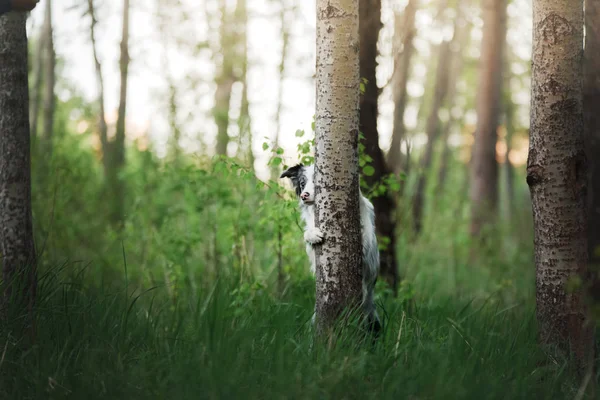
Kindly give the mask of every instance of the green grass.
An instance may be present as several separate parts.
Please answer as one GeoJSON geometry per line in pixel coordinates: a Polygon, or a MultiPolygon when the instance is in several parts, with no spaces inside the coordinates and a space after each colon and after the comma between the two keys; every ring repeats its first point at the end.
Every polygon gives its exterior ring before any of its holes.
{"type": "Polygon", "coordinates": [[[248,171],[230,162],[200,161],[179,166],[163,165],[149,153],[129,152],[125,178],[128,188],[126,221],[120,233],[111,228],[100,168],[92,153],[81,146],[81,136],[67,135],[54,148],[52,169],[35,158],[33,193],[34,218],[42,275],[36,313],[37,336],[31,347],[22,331],[22,312],[8,325],[0,326],[0,399],[369,399],[573,399],[579,386],[563,360],[553,361],[540,351],[536,336],[531,213],[525,186],[520,193],[512,218],[502,216],[476,260],[470,259],[469,211],[463,188],[465,176],[462,166],[450,170],[445,194],[437,198],[430,189],[422,236],[415,241],[410,232],[410,192],[399,209],[398,259],[403,280],[398,298],[393,298],[380,279],[376,292],[380,315],[384,318],[384,331],[378,343],[358,345],[351,329],[343,332],[337,345],[331,348],[313,342],[310,323],[314,302],[314,280],[309,275],[296,202],[277,182],[261,183],[248,171]],[[283,295],[279,294],[276,276],[280,252],[285,276],[283,295]]]}
{"type": "Polygon", "coordinates": [[[408,301],[388,299],[379,302],[386,320],[383,336],[375,346],[353,346],[348,339],[330,349],[313,343],[310,328],[312,280],[291,284],[281,300],[259,284],[242,289],[233,281],[216,283],[202,291],[198,299],[183,292],[174,303],[163,287],[141,293],[130,288],[115,291],[81,286],[84,280],[62,281],[58,275],[49,274],[43,279],[37,316],[38,334],[33,348],[25,348],[17,330],[4,327],[0,333],[0,348],[5,350],[0,362],[0,397],[8,399],[55,399],[64,398],[89,399],[316,399],[386,398],[403,399],[554,399],[571,398],[576,386],[560,364],[546,365],[536,343],[534,315],[531,305],[506,305],[501,290],[485,298],[464,300],[448,298],[433,303],[416,297],[408,301]]]}

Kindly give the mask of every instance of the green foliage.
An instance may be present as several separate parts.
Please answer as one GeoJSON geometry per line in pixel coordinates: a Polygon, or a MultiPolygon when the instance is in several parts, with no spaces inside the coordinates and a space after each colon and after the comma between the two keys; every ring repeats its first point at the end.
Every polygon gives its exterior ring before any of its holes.
{"type": "MultiPolygon", "coordinates": [[[[400,203],[397,248],[402,280],[396,299],[382,278],[377,282],[376,301],[384,321],[384,334],[374,346],[350,346],[352,331],[344,332],[340,345],[327,349],[312,343],[311,320],[314,304],[314,279],[308,269],[295,195],[277,181],[259,181],[252,170],[235,158],[182,157],[177,164],[165,163],[150,152],[128,148],[126,168],[121,176],[127,189],[124,227],[116,232],[107,221],[110,213],[99,152],[94,149],[94,119],[84,102],[60,104],[56,138],[51,158],[34,146],[33,167],[33,196],[36,242],[40,252],[40,286],[36,346],[22,352],[18,321],[0,328],[0,338],[5,347],[4,372],[0,377],[0,398],[304,398],[458,398],[491,399],[571,398],[577,387],[562,359],[544,366],[545,356],[538,352],[535,325],[529,208],[519,195],[513,216],[491,230],[489,243],[482,245],[483,262],[472,263],[463,164],[450,164],[446,191],[433,199],[426,213],[424,232],[416,242],[409,232],[408,204],[400,203]],[[75,130],[80,119],[88,121],[88,128],[75,130]]],[[[369,188],[361,181],[363,192],[370,197],[399,192],[406,178],[389,175],[369,188]]],[[[313,162],[314,138],[299,130],[298,156],[306,165],[313,162]]],[[[283,150],[266,145],[272,168],[284,169],[283,150]]],[[[372,176],[372,161],[359,146],[361,175],[372,176]]],[[[383,248],[391,244],[384,237],[379,243],[383,248]]]]}

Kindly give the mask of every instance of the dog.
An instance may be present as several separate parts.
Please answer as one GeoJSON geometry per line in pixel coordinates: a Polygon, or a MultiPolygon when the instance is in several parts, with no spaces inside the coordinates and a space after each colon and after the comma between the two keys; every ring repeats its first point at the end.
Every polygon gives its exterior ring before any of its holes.
{"type": "MultiPolygon", "coordinates": [[[[374,289],[378,274],[380,262],[378,246],[375,230],[375,219],[374,208],[371,202],[360,193],[360,216],[362,243],[362,266],[363,270],[362,291],[362,308],[369,329],[377,335],[381,329],[381,324],[374,301],[374,289]]],[[[315,199],[314,166],[305,166],[301,163],[289,168],[281,174],[280,179],[289,178],[294,186],[299,202],[301,217],[305,224],[304,233],[304,239],[306,243],[306,251],[310,261],[311,271],[315,274],[316,264],[316,255],[313,246],[322,243],[324,236],[320,229],[315,226],[315,199]]],[[[313,314],[313,324],[315,317],[313,314]]]]}

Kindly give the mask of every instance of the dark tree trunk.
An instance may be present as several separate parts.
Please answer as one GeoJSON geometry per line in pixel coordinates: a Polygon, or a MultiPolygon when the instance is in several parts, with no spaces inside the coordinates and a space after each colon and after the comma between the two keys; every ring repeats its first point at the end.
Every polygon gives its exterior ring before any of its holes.
{"type": "MultiPolygon", "coordinates": [[[[382,182],[384,178],[390,174],[385,162],[384,156],[379,146],[379,138],[377,125],[379,89],[376,82],[377,54],[378,56],[377,44],[380,30],[382,26],[381,19],[381,0],[360,0],[359,10],[360,14],[360,70],[361,78],[366,78],[368,82],[365,88],[365,92],[360,99],[360,129],[365,138],[365,152],[372,160],[371,165],[374,169],[374,173],[370,176],[362,174],[367,186],[372,187],[382,182]]],[[[391,193],[387,192],[371,199],[375,209],[376,230],[380,245],[380,273],[396,294],[398,283],[398,271],[396,257],[396,243],[395,232],[396,228],[395,215],[396,206],[395,201],[391,193]]]]}
{"type": "Polygon", "coordinates": [[[35,300],[36,290],[36,257],[33,236],[31,202],[30,135],[28,108],[28,54],[25,22],[26,18],[25,13],[9,13],[0,17],[0,202],[0,251],[2,255],[2,275],[4,286],[2,309],[5,317],[9,305],[21,304],[31,311],[35,300]]]}
{"type": "Polygon", "coordinates": [[[450,43],[446,41],[440,45],[438,64],[433,101],[427,121],[426,126],[426,131],[428,139],[424,154],[421,160],[421,168],[413,202],[413,229],[416,234],[421,233],[425,193],[427,181],[427,177],[430,171],[433,159],[434,147],[439,137],[440,129],[439,112],[444,103],[448,89],[448,82],[449,78],[448,63],[450,60],[450,43]]]}
{"type": "Polygon", "coordinates": [[[401,153],[400,147],[405,135],[404,115],[408,99],[407,90],[407,86],[410,70],[410,63],[413,53],[413,39],[416,33],[415,24],[415,16],[417,8],[417,0],[409,0],[402,18],[398,13],[395,17],[394,52],[394,66],[393,89],[393,95],[395,107],[394,112],[394,125],[390,150],[388,156],[388,163],[393,172],[398,173],[403,169],[401,153]]]}
{"type": "Polygon", "coordinates": [[[55,104],[55,72],[56,58],[53,39],[52,4],[52,0],[46,0],[44,31],[45,41],[44,81],[45,87],[43,113],[43,120],[42,141],[47,153],[50,153],[52,147],[55,104]]]}
{"type": "Polygon", "coordinates": [[[112,153],[110,159],[110,176],[108,182],[112,190],[113,200],[112,221],[119,226],[123,221],[124,213],[124,206],[125,186],[121,177],[119,176],[125,165],[125,141],[128,71],[130,61],[129,52],[129,30],[130,8],[130,0],[124,0],[123,5],[123,17],[120,63],[120,91],[118,113],[115,140],[111,147],[112,153]]]}
{"type": "MultiPolygon", "coordinates": [[[[589,250],[590,262],[597,274],[600,267],[600,162],[598,158],[600,154],[600,34],[600,3],[594,0],[585,0],[585,22],[586,34],[585,38],[583,99],[584,111],[584,125],[591,179],[588,193],[590,209],[589,220],[589,250]]],[[[600,304],[600,292],[595,296],[600,304]]]]}
{"type": "Polygon", "coordinates": [[[469,35],[471,27],[464,17],[464,13],[459,5],[457,9],[458,14],[455,20],[454,27],[454,32],[451,44],[450,76],[448,80],[447,103],[450,114],[449,119],[444,127],[441,139],[443,146],[438,173],[436,191],[436,199],[440,198],[444,190],[448,167],[451,157],[451,150],[448,142],[451,130],[458,122],[451,112],[454,104],[457,90],[457,85],[463,69],[464,60],[463,51],[468,48],[469,42],[469,35]]]}
{"type": "Polygon", "coordinates": [[[569,284],[575,278],[587,281],[587,211],[586,207],[587,165],[583,139],[582,80],[583,0],[564,2],[552,0],[533,0],[533,52],[531,125],[529,155],[527,165],[527,181],[531,193],[534,223],[537,305],[537,314],[541,341],[552,349],[557,348],[568,354],[574,355],[576,364],[582,372],[590,365],[594,353],[593,326],[589,323],[581,285],[570,291],[569,284]]]}
{"type": "Polygon", "coordinates": [[[98,125],[99,135],[103,156],[103,164],[105,176],[107,179],[109,171],[110,147],[109,149],[107,126],[105,115],[104,96],[104,82],[102,68],[98,54],[96,39],[96,26],[97,22],[95,13],[94,0],[88,0],[88,12],[90,16],[90,35],[92,46],[94,60],[96,80],[98,95],[97,101],[99,108],[98,125]]]}
{"type": "Polygon", "coordinates": [[[477,123],[472,154],[470,181],[470,194],[472,210],[471,233],[473,237],[478,236],[483,225],[491,222],[496,214],[498,193],[498,166],[496,158],[497,130],[500,110],[502,78],[503,54],[506,37],[506,0],[483,0],[483,35],[481,49],[481,69],[477,95],[477,123]]]}

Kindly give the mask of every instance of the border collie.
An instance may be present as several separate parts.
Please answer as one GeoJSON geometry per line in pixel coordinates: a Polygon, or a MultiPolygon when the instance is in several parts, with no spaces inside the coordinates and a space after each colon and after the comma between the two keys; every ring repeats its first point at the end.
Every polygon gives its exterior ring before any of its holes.
{"type": "MultiPolygon", "coordinates": [[[[363,294],[362,305],[369,329],[376,333],[380,332],[381,324],[374,301],[374,288],[377,278],[380,261],[374,222],[374,208],[371,202],[360,193],[360,218],[362,238],[362,257],[363,277],[362,288],[363,294]]],[[[299,200],[301,216],[305,224],[304,233],[304,239],[306,243],[306,250],[311,266],[311,271],[315,274],[316,262],[316,257],[313,245],[323,242],[323,233],[315,225],[315,218],[314,203],[315,199],[314,172],[314,165],[306,166],[299,164],[288,169],[281,174],[280,178],[289,178],[292,182],[299,200]]]]}

